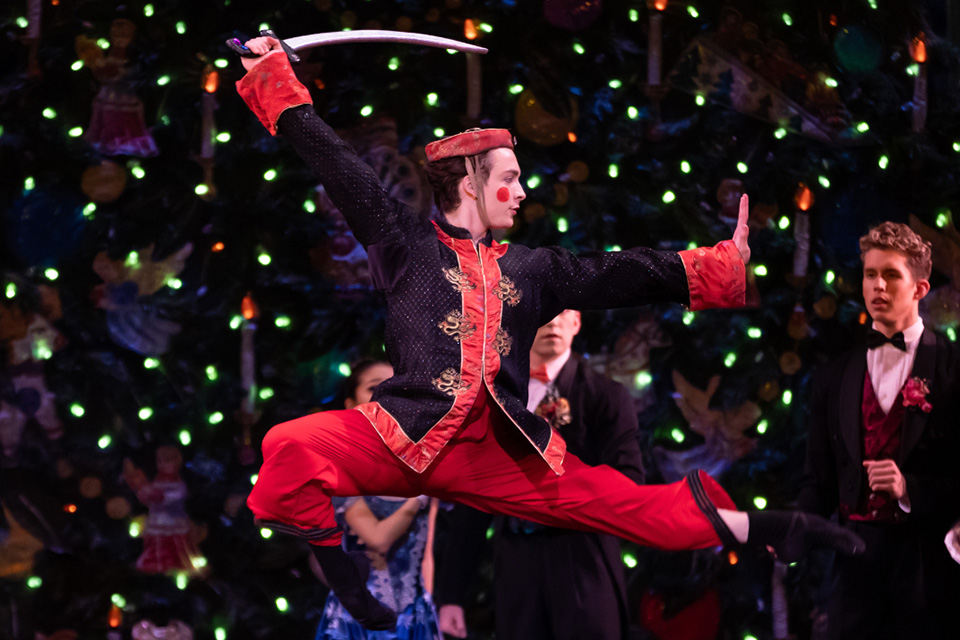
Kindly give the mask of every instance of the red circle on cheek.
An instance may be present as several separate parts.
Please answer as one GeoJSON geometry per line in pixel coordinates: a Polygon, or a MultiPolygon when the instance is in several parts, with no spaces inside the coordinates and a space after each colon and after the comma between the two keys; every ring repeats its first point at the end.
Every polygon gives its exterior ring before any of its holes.
{"type": "Polygon", "coordinates": [[[497,197],[498,201],[506,203],[510,198],[510,194],[509,190],[505,187],[500,187],[497,192],[497,197]]]}

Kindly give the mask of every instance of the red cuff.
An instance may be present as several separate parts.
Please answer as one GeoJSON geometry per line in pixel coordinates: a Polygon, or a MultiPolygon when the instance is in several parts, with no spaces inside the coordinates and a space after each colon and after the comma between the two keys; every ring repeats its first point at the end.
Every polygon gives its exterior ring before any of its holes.
{"type": "Polygon", "coordinates": [[[732,240],[726,240],[710,248],[699,248],[679,252],[685,268],[690,296],[689,308],[694,311],[711,308],[730,308],[744,306],[746,285],[745,267],[739,252],[732,240]]]}
{"type": "Polygon", "coordinates": [[[306,104],[313,104],[309,92],[297,79],[284,52],[278,52],[269,54],[235,84],[240,95],[264,126],[270,131],[271,135],[277,135],[276,123],[282,113],[287,109],[306,104]]]}

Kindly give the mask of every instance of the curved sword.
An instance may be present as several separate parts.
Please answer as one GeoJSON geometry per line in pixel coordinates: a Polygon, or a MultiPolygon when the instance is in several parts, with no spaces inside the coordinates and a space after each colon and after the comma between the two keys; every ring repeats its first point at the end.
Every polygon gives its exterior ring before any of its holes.
{"type": "Polygon", "coordinates": [[[314,47],[350,43],[377,42],[394,42],[457,50],[470,53],[485,54],[488,50],[482,47],[447,38],[424,34],[385,30],[364,29],[360,30],[320,33],[283,39],[282,41],[293,50],[298,51],[314,47]]]}

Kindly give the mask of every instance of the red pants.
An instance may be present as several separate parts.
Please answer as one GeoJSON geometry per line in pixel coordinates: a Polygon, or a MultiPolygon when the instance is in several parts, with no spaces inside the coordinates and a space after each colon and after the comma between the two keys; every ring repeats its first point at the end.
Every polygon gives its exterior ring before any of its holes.
{"type": "MultiPolygon", "coordinates": [[[[264,463],[247,503],[256,517],[272,528],[303,537],[313,544],[338,546],[341,539],[330,498],[334,496],[384,495],[410,497],[424,494],[491,512],[517,516],[551,526],[608,533],[651,547],[673,550],[704,548],[721,544],[720,538],[695,501],[687,480],[667,485],[639,485],[608,466],[589,467],[568,452],[564,462],[565,473],[558,477],[512,424],[482,393],[462,427],[422,475],[410,469],[387,448],[371,424],[360,412],[352,410],[317,413],[275,426],[263,440],[264,463]]],[[[708,496],[718,508],[736,509],[731,499],[708,475],[699,474],[708,496]]]]}

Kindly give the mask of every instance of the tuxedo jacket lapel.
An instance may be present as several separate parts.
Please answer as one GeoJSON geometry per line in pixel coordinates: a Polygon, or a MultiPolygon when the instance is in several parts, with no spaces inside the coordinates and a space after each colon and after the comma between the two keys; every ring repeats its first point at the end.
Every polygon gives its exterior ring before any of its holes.
{"type": "Polygon", "coordinates": [[[860,347],[852,354],[841,380],[840,396],[840,430],[851,459],[858,468],[862,461],[862,448],[863,438],[861,433],[863,388],[867,368],[866,363],[866,347],[860,347]]]}
{"type": "Polygon", "coordinates": [[[572,353],[561,369],[553,383],[559,393],[563,396],[569,396],[574,382],[578,366],[578,356],[574,353],[572,353]]]}
{"type": "MultiPolygon", "coordinates": [[[[936,384],[935,375],[936,369],[937,347],[936,334],[925,328],[921,336],[911,376],[926,380],[931,392],[936,384]]],[[[919,440],[927,424],[929,413],[924,412],[917,407],[909,407],[905,414],[903,425],[900,448],[897,463],[902,468],[907,457],[919,440]]]]}

